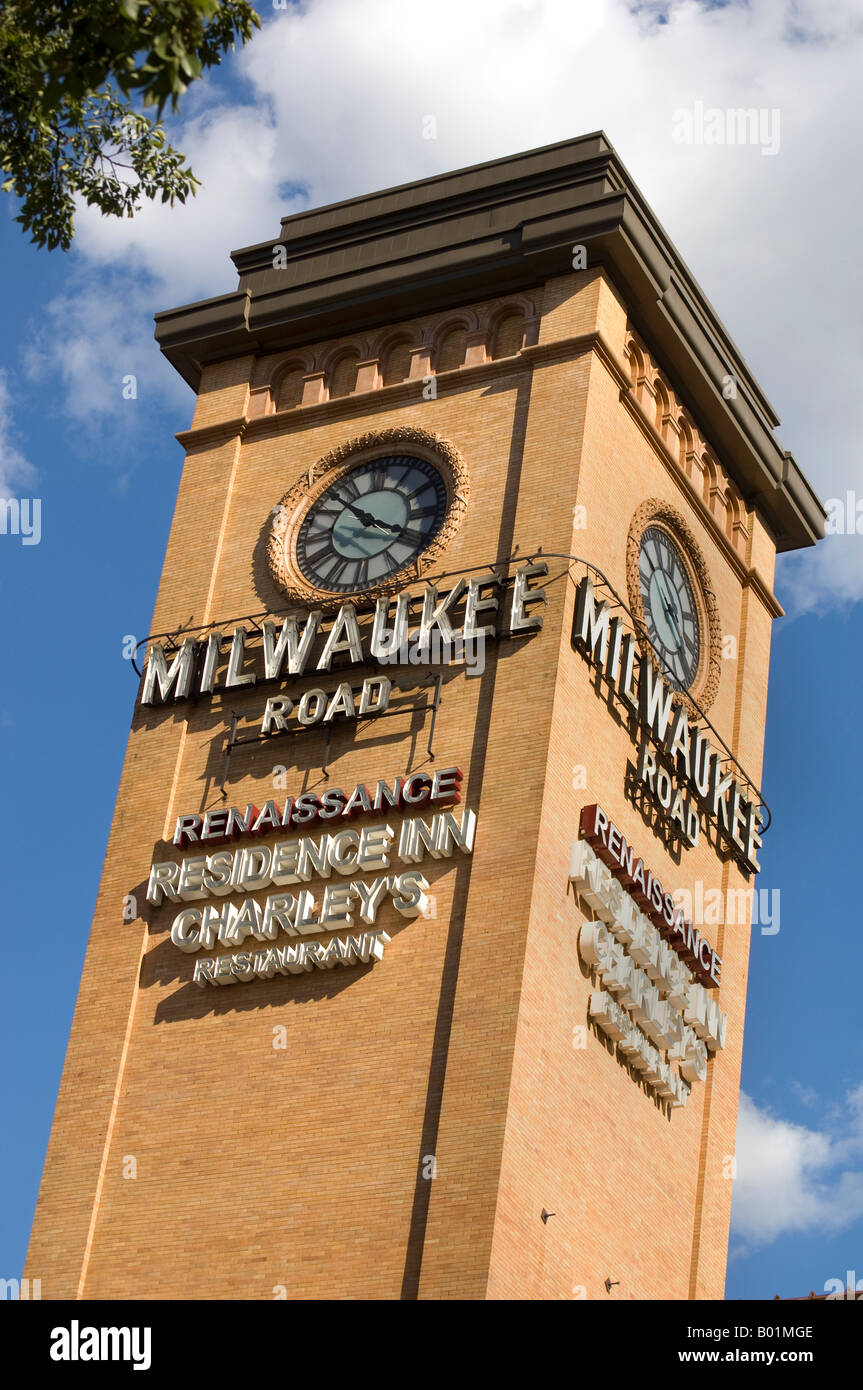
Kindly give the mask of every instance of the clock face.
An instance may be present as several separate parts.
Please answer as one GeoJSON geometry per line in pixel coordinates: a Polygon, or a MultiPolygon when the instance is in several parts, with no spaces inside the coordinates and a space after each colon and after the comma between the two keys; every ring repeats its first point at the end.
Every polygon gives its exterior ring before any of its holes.
{"type": "Polygon", "coordinates": [[[664,672],[680,690],[686,690],[692,685],[699,668],[701,645],[698,612],[688,573],[677,546],[665,530],[649,525],[642,534],[639,558],[639,585],[649,636],[665,668],[664,672]]]}
{"type": "Polygon", "coordinates": [[[323,590],[346,593],[377,586],[416,557],[431,543],[443,524],[447,510],[447,489],[440,471],[425,459],[404,455],[387,455],[359,464],[340,477],[311,505],[297,532],[296,562],[305,578],[323,590]]]}

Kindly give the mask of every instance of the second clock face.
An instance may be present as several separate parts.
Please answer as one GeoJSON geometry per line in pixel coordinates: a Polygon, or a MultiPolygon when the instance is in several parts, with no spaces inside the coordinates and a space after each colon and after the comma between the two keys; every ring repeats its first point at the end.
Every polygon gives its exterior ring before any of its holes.
{"type": "Polygon", "coordinates": [[[297,533],[296,561],[305,578],[325,591],[348,593],[377,586],[418,556],[432,542],[442,526],[447,512],[447,489],[440,471],[425,459],[403,455],[387,455],[360,464],[340,476],[310,507],[297,533]]]}
{"type": "Polygon", "coordinates": [[[676,544],[662,527],[648,526],[642,534],[639,558],[639,585],[649,636],[669,675],[681,690],[689,689],[697,675],[700,659],[700,630],[697,605],[686,567],[676,544]]]}

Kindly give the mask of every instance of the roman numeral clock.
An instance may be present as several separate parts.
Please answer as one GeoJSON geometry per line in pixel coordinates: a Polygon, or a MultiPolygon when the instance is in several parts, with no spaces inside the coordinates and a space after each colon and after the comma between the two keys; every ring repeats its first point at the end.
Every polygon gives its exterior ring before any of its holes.
{"type": "Polygon", "coordinates": [[[384,455],[366,463],[361,463],[333,482],[307,512],[300,527],[297,542],[297,563],[308,581],[328,591],[355,592],[384,580],[426,549],[441,528],[447,513],[447,495],[443,478],[434,465],[411,455],[384,455]]]}
{"type": "Polygon", "coordinates": [[[674,684],[681,690],[690,689],[698,672],[701,646],[699,618],[692,586],[679,547],[667,532],[657,526],[648,526],[642,534],[639,558],[639,584],[648,633],[654,646],[674,684]]]}
{"type": "Polygon", "coordinates": [[[627,542],[627,580],[630,608],[642,631],[641,647],[648,652],[666,680],[687,698],[694,699],[705,713],[714,700],[719,682],[721,651],[721,630],[716,599],[707,563],[690,525],[678,509],[660,499],[651,498],[639,507],[632,521],[627,542]]]}
{"type": "Polygon", "coordinates": [[[331,606],[350,598],[367,599],[394,592],[429,567],[454,536],[466,512],[469,493],[468,474],[462,457],[447,441],[429,431],[402,427],[368,434],[345,444],[316,462],[275,508],[268,549],[271,573],[280,590],[299,602],[331,606]]]}

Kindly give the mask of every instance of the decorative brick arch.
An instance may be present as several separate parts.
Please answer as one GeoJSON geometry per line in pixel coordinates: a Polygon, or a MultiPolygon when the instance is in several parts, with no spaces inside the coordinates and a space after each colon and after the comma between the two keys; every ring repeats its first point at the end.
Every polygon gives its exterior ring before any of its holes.
{"type": "Polygon", "coordinates": [[[308,360],[294,357],[280,363],[272,374],[269,391],[272,409],[276,411],[284,409],[294,408],[302,403],[303,379],[309,372],[308,360]]]}
{"type": "Polygon", "coordinates": [[[410,352],[416,345],[416,335],[405,328],[382,337],[373,354],[379,360],[382,386],[391,385],[409,378],[410,371],[410,352]]]}
{"type": "Polygon", "coordinates": [[[524,328],[528,315],[523,303],[509,302],[495,311],[488,324],[487,347],[489,358],[494,359],[513,355],[521,350],[524,334],[524,328]],[[501,330],[506,330],[509,325],[518,323],[517,343],[514,335],[507,332],[503,335],[501,330]],[[500,340],[505,335],[506,341],[500,340]]]}
{"type": "Polygon", "coordinates": [[[727,488],[727,535],[733,546],[741,553],[745,555],[747,542],[749,535],[749,526],[746,506],[741,493],[730,481],[727,488]]]}
{"type": "Polygon", "coordinates": [[[354,346],[345,346],[334,353],[329,359],[325,372],[325,377],[329,398],[334,399],[348,396],[356,389],[357,379],[357,371],[361,358],[360,350],[354,346]]]}
{"type": "Polygon", "coordinates": [[[680,410],[677,421],[679,440],[679,456],[678,461],[681,469],[687,476],[691,476],[691,457],[695,449],[695,434],[694,429],[685,412],[680,410]]]}
{"type": "Polygon", "coordinates": [[[452,370],[464,363],[468,335],[478,330],[476,314],[460,313],[459,315],[451,317],[439,325],[433,337],[432,356],[433,370],[437,373],[448,370],[452,370]],[[459,362],[451,361],[446,365],[442,365],[443,360],[448,360],[445,353],[448,341],[454,339],[457,334],[463,335],[465,342],[459,362]]]}
{"type": "Polygon", "coordinates": [[[672,414],[672,399],[669,391],[661,377],[657,375],[654,381],[655,399],[655,413],[654,424],[660,435],[665,439],[667,432],[667,418],[672,414]]]}
{"type": "Polygon", "coordinates": [[[630,335],[625,344],[625,353],[629,361],[630,375],[633,389],[637,389],[639,381],[645,374],[645,358],[635,340],[630,335]]]}

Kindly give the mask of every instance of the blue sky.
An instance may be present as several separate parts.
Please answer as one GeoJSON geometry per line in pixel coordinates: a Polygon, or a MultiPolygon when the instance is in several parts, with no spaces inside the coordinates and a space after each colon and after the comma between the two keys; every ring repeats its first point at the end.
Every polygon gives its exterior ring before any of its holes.
{"type": "MultiPolygon", "coordinates": [[[[863,36],[859,3],[769,0],[751,6],[547,0],[440,0],[433,13],[387,0],[317,0],[301,9],[272,13],[249,49],[190,94],[176,132],[206,186],[190,209],[147,208],[133,223],[111,224],[85,212],[70,256],[32,250],[0,199],[4,315],[0,338],[0,494],[42,499],[42,540],[33,547],[0,535],[0,584],[7,637],[0,701],[7,948],[0,990],[2,1105],[7,1137],[0,1159],[0,1276],[15,1275],[23,1261],[137,683],[121,652],[125,635],[147,633],[183,457],[172,435],[189,424],[193,396],[161,359],[151,337],[154,311],[234,288],[229,250],[274,235],[284,213],[604,127],[748,360],[783,421],[780,436],[825,499],[863,488],[858,437],[860,199],[846,172],[861,165],[859,73],[863,36]],[[677,144],[671,132],[698,101],[710,109],[753,107],[782,115],[778,149],[677,144]],[[137,377],[137,399],[123,400],[122,377],[137,377]]],[[[804,1294],[853,1269],[863,1278],[863,1044],[853,981],[860,969],[857,851],[863,660],[863,537],[850,533],[780,564],[776,589],[790,616],[775,625],[763,786],[775,819],[765,843],[760,887],[781,890],[781,930],[753,936],[728,1297],[804,1294]]]]}

